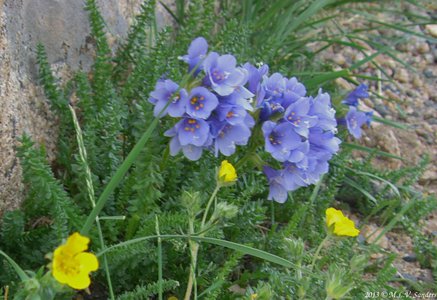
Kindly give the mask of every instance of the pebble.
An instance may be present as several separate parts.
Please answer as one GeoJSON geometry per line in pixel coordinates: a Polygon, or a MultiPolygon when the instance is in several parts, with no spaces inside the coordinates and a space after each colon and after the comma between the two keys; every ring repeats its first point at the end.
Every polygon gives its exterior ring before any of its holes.
{"type": "Polygon", "coordinates": [[[346,58],[342,55],[344,54],[338,53],[333,57],[333,61],[339,65],[344,66],[346,65],[346,58]]]}
{"type": "Polygon", "coordinates": [[[425,76],[425,77],[430,78],[436,77],[435,76],[432,69],[428,68],[423,71],[423,72],[425,76]]]}
{"type": "Polygon", "coordinates": [[[415,77],[414,75],[413,83],[414,87],[415,87],[419,88],[423,86],[423,82],[420,77],[421,76],[416,75],[415,77]]]}
{"type": "Polygon", "coordinates": [[[395,73],[395,79],[402,83],[405,83],[409,81],[409,75],[406,69],[402,68],[398,70],[399,71],[395,73]]]}
{"type": "Polygon", "coordinates": [[[389,111],[385,105],[377,104],[374,107],[374,108],[381,116],[385,117],[389,112],[389,111]]]}
{"type": "Polygon", "coordinates": [[[417,282],[417,277],[416,277],[413,275],[406,273],[400,273],[402,277],[403,278],[413,282],[417,282]]]}
{"type": "Polygon", "coordinates": [[[417,47],[417,51],[422,54],[427,53],[430,51],[430,48],[427,42],[421,42],[423,43],[419,43],[417,47]]]}
{"type": "Polygon", "coordinates": [[[385,93],[387,96],[389,98],[393,100],[398,101],[400,100],[400,97],[395,93],[388,89],[385,92],[385,93]]]}
{"type": "Polygon", "coordinates": [[[369,244],[373,244],[374,243],[382,248],[387,249],[389,248],[389,241],[386,235],[385,234],[380,237],[376,242],[376,240],[381,233],[383,229],[376,226],[377,225],[370,224],[364,226],[361,231],[362,235],[364,236],[366,240],[369,244]]]}
{"type": "Polygon", "coordinates": [[[429,24],[425,26],[425,30],[432,36],[435,37],[437,37],[437,24],[429,24]]]}
{"type": "Polygon", "coordinates": [[[417,260],[417,256],[413,253],[409,254],[407,254],[407,255],[403,257],[403,260],[407,262],[416,262],[417,260]]]}

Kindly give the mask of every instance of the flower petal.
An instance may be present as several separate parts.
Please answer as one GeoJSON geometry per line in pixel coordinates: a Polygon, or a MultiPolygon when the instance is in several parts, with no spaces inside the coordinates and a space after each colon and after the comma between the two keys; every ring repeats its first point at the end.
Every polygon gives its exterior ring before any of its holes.
{"type": "Polygon", "coordinates": [[[77,255],[76,254],[76,259],[79,261],[81,270],[84,270],[88,272],[97,270],[99,265],[97,258],[94,254],[88,252],[84,252],[77,255]]]}
{"type": "Polygon", "coordinates": [[[78,275],[70,277],[68,282],[66,283],[72,288],[80,290],[88,288],[91,282],[88,272],[82,272],[78,274],[78,275]]]}
{"type": "Polygon", "coordinates": [[[75,233],[74,233],[68,238],[64,249],[69,253],[73,255],[84,251],[89,248],[88,247],[90,240],[89,238],[81,235],[77,232],[75,233]]]}

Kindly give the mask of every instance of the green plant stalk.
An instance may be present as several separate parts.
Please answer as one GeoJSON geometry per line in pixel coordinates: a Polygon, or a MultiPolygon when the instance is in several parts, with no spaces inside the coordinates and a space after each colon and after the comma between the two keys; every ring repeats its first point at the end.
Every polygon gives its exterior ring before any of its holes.
{"type": "MultiPolygon", "coordinates": [[[[88,216],[84,225],[81,230],[81,235],[87,235],[91,227],[93,222],[103,208],[112,193],[121,181],[129,169],[141,152],[144,146],[147,142],[151,136],[153,131],[156,127],[158,123],[160,118],[171,102],[170,99],[165,106],[153,120],[144,133],[140,139],[114,174],[97,201],[96,205],[93,209],[88,216]]],[[[196,67],[200,65],[203,60],[202,60],[185,76],[181,79],[180,88],[186,85],[194,73],[196,67]]]]}
{"type": "Polygon", "coordinates": [[[141,152],[144,146],[150,138],[153,131],[156,127],[159,120],[159,115],[152,122],[141,138],[128,155],[109,182],[100,196],[95,206],[88,216],[88,217],[83,227],[80,234],[87,235],[91,227],[93,222],[104,206],[112,193],[121,181],[129,169],[141,152]]]}
{"type": "MultiPolygon", "coordinates": [[[[83,165],[85,169],[87,192],[88,196],[93,208],[96,206],[95,201],[95,194],[92,181],[91,171],[87,162],[87,154],[85,146],[83,141],[83,137],[82,132],[73,107],[69,104],[69,108],[72,114],[73,122],[76,132],[76,136],[79,148],[79,155],[83,165]]],[[[110,275],[108,263],[106,255],[104,255],[103,258],[104,267],[109,289],[110,295],[111,300],[115,300],[115,296],[113,290],[111,277],[110,275]]],[[[100,222],[97,214],[96,219],[97,230],[98,228],[99,239],[102,249],[106,249],[100,222]]]]}
{"type": "Polygon", "coordinates": [[[163,279],[163,275],[162,256],[162,241],[160,237],[159,238],[160,234],[158,216],[155,215],[156,226],[155,224],[157,235],[158,235],[157,244],[158,264],[158,294],[159,300],[163,300],[163,289],[162,285],[163,279]]]}
{"type": "Polygon", "coordinates": [[[147,236],[133,239],[108,247],[95,255],[99,257],[106,253],[118,248],[123,247],[142,242],[160,237],[162,239],[191,239],[198,242],[203,242],[212,244],[227,248],[249,255],[259,258],[272,263],[280,265],[287,268],[296,268],[295,264],[288,260],[268,252],[233,242],[214,238],[197,236],[187,235],[155,235],[151,236],[147,236]]]}
{"type": "Polygon", "coordinates": [[[310,271],[312,271],[314,267],[315,263],[316,262],[320,252],[323,247],[329,239],[330,237],[329,233],[322,241],[317,248],[312,260],[310,267],[310,271]]]}
{"type": "MultiPolygon", "coordinates": [[[[195,299],[197,299],[197,289],[195,275],[199,245],[198,243],[190,239],[189,241],[191,257],[191,262],[190,273],[186,291],[184,299],[189,300],[191,297],[192,290],[194,284],[195,295],[195,299]]],[[[206,232],[204,229],[208,213],[211,206],[214,201],[219,190],[222,186],[218,181],[214,190],[209,199],[202,218],[200,231],[202,232],[199,236],[203,237],[206,232]]],[[[195,216],[191,216],[189,226],[189,235],[194,234],[194,220],[195,216]]]]}
{"type": "Polygon", "coordinates": [[[209,210],[211,205],[217,194],[219,190],[219,189],[223,186],[219,183],[218,182],[208,202],[204,212],[201,224],[201,232],[204,228],[204,227],[209,210]]]}

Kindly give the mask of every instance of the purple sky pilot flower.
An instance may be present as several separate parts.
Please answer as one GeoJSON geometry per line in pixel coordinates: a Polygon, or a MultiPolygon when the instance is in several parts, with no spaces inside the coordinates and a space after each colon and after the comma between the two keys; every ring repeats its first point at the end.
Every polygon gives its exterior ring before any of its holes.
{"type": "Polygon", "coordinates": [[[220,122],[217,118],[213,118],[210,122],[211,129],[211,133],[214,138],[214,143],[215,153],[217,156],[220,151],[223,155],[228,156],[232,155],[236,150],[236,145],[246,145],[251,135],[251,131],[250,129],[253,125],[251,121],[254,121],[250,115],[246,115],[246,116],[242,122],[234,124],[235,125],[229,123],[225,120],[220,122]]]}
{"type": "Polygon", "coordinates": [[[306,90],[305,86],[301,83],[294,77],[292,77],[292,78],[286,81],[285,88],[283,96],[284,97],[284,101],[283,105],[286,109],[290,104],[295,102],[302,97],[306,96],[306,90]]]}
{"type": "Polygon", "coordinates": [[[285,89],[286,79],[279,73],[274,73],[269,77],[265,79],[264,83],[266,92],[266,96],[269,97],[281,98],[285,89]]]}
{"type": "Polygon", "coordinates": [[[154,110],[154,116],[156,117],[162,111],[169,101],[172,101],[161,116],[165,116],[167,113],[173,117],[180,117],[184,114],[188,96],[186,90],[182,89],[177,93],[179,86],[171,80],[168,79],[163,81],[158,81],[155,87],[155,90],[150,93],[149,103],[150,102],[155,105],[154,110]]]}
{"type": "Polygon", "coordinates": [[[359,86],[354,89],[356,90],[354,90],[347,95],[347,97],[340,103],[344,104],[357,107],[358,105],[358,99],[361,98],[367,98],[369,97],[368,90],[368,86],[365,84],[360,84],[359,86]]]}
{"type": "Polygon", "coordinates": [[[327,131],[332,131],[336,132],[337,128],[337,122],[335,116],[336,111],[332,108],[329,94],[321,92],[323,91],[320,89],[317,96],[315,98],[309,97],[309,101],[311,102],[311,107],[308,115],[315,116],[318,118],[317,126],[327,131]]]}
{"type": "Polygon", "coordinates": [[[247,112],[242,106],[236,105],[222,104],[217,107],[216,113],[217,112],[218,119],[221,121],[225,121],[230,124],[233,125],[238,124],[244,122],[247,112]]]}
{"type": "Polygon", "coordinates": [[[309,185],[307,184],[305,177],[305,172],[301,169],[297,167],[294,163],[286,162],[285,164],[284,162],[283,179],[284,185],[288,191],[293,191],[303,186],[309,185]]]}
{"type": "Polygon", "coordinates": [[[269,190],[268,200],[273,200],[279,203],[284,203],[287,199],[288,195],[287,190],[285,187],[284,179],[282,176],[281,171],[279,171],[267,166],[264,166],[263,169],[265,175],[266,175],[269,182],[270,189],[269,190]]]}
{"type": "Polygon", "coordinates": [[[236,61],[235,57],[229,54],[220,56],[217,52],[211,52],[205,59],[203,64],[205,72],[207,76],[205,81],[215,92],[221,96],[225,96],[229,95],[235,91],[238,87],[242,87],[246,83],[248,74],[245,69],[236,67],[236,61]]]}
{"type": "Polygon", "coordinates": [[[186,111],[188,115],[194,118],[207,119],[210,115],[212,111],[216,108],[218,104],[218,100],[216,96],[205,88],[203,87],[197,87],[192,89],[186,106],[186,111]]]}
{"type": "Polygon", "coordinates": [[[265,150],[271,154],[275,159],[281,162],[287,161],[291,155],[291,151],[297,148],[302,145],[301,137],[295,132],[292,124],[285,122],[278,124],[271,121],[267,121],[263,123],[262,129],[265,140],[265,150]]]}
{"type": "Polygon", "coordinates": [[[188,63],[189,67],[189,71],[190,71],[197,66],[196,71],[195,69],[194,75],[197,75],[202,69],[202,65],[201,61],[205,58],[208,50],[208,45],[206,40],[202,37],[197,37],[199,38],[194,39],[191,43],[188,50],[188,55],[184,55],[184,56],[179,59],[181,59],[187,63],[188,63]]]}
{"type": "Polygon", "coordinates": [[[284,114],[284,119],[295,127],[296,132],[300,134],[301,136],[306,137],[308,136],[308,129],[316,124],[319,119],[315,116],[307,116],[310,108],[310,102],[308,98],[301,98],[293,103],[289,105],[284,114]]]}
{"type": "Polygon", "coordinates": [[[358,139],[361,137],[362,131],[361,129],[362,125],[368,122],[368,118],[364,112],[358,111],[357,111],[356,107],[352,106],[350,106],[345,118],[346,121],[346,125],[349,132],[354,138],[358,139]]]}

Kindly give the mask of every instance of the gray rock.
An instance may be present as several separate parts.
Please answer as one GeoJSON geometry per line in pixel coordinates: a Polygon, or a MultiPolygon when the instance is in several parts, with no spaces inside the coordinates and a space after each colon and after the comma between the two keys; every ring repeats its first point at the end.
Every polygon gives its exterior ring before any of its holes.
{"type": "Polygon", "coordinates": [[[402,259],[407,262],[416,262],[417,260],[417,258],[415,254],[414,253],[410,253],[412,254],[409,254],[403,257],[402,259]]]}
{"type": "MultiPolygon", "coordinates": [[[[57,69],[56,73],[65,80],[72,71],[81,69],[88,71],[93,63],[94,51],[93,42],[89,34],[88,14],[84,9],[84,1],[58,0],[0,0],[0,164],[0,217],[4,210],[16,208],[20,203],[24,193],[24,188],[21,182],[21,170],[16,155],[17,138],[25,132],[32,136],[36,143],[45,145],[49,161],[55,157],[57,136],[56,119],[50,112],[41,88],[37,84],[36,45],[40,42],[45,45],[49,62],[57,69]]],[[[134,15],[138,13],[143,0],[96,0],[107,26],[108,38],[113,52],[126,36],[134,15]]],[[[158,12],[158,18],[164,23],[171,18],[161,8],[158,12]]]]}

